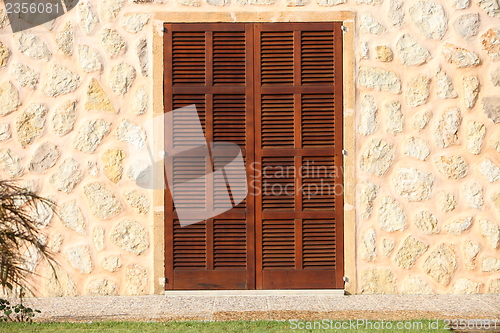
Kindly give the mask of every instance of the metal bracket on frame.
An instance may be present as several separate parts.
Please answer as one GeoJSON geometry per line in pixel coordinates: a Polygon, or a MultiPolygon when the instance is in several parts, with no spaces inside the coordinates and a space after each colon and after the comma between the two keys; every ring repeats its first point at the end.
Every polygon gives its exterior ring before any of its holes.
{"type": "Polygon", "coordinates": [[[345,34],[348,30],[348,28],[346,26],[342,25],[341,28],[341,29],[345,34]]]}

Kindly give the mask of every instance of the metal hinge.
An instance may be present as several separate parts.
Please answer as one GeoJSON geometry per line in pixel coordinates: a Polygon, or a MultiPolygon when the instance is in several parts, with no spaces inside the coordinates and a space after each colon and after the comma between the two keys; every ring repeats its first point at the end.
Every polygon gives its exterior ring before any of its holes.
{"type": "Polygon", "coordinates": [[[159,282],[164,284],[164,285],[168,284],[168,279],[166,278],[159,278],[159,282]]]}
{"type": "Polygon", "coordinates": [[[342,25],[341,28],[341,29],[345,34],[348,30],[348,28],[346,26],[342,25]]]}
{"type": "Polygon", "coordinates": [[[347,276],[343,276],[343,280],[345,283],[349,282],[349,278],[347,276]]]}
{"type": "Polygon", "coordinates": [[[162,27],[162,31],[165,32],[167,32],[168,31],[166,27],[162,27]]]}
{"type": "Polygon", "coordinates": [[[348,154],[347,150],[342,150],[342,155],[347,156],[348,156],[348,154]]]}

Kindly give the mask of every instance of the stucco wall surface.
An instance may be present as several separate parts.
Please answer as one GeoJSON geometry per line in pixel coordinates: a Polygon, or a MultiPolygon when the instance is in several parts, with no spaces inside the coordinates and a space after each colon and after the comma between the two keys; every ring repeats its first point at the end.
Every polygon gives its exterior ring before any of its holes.
{"type": "Polygon", "coordinates": [[[12,34],[0,2],[0,171],[2,178],[22,179],[24,185],[55,201],[61,207],[59,216],[40,213],[38,217],[51,248],[57,253],[62,268],[58,282],[33,256],[33,269],[49,279],[40,279],[39,292],[46,296],[125,294],[134,295],[158,292],[159,264],[154,262],[155,232],[154,215],[162,210],[153,208],[153,191],[138,187],[136,180],[143,176],[141,163],[130,154],[130,147],[146,149],[147,135],[143,125],[153,118],[153,61],[154,57],[153,36],[161,34],[162,13],[178,13],[177,21],[204,13],[215,17],[223,12],[236,22],[248,20],[248,13],[265,21],[293,21],[302,11],[318,22],[324,12],[351,11],[355,14],[356,127],[350,135],[355,138],[356,180],[356,240],[345,240],[356,245],[356,276],[348,276],[356,281],[357,293],[500,293],[500,185],[500,7],[497,0],[404,1],[392,0],[178,0],[161,1],[104,0],[100,1],[81,1],[73,10],[56,20],[33,29],[12,34]]]}

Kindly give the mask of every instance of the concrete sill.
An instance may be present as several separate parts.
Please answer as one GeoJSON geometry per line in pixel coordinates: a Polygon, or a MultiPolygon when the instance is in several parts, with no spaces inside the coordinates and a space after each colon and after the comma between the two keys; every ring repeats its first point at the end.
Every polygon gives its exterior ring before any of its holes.
{"type": "Polygon", "coordinates": [[[345,295],[345,291],[342,289],[316,289],[314,290],[170,290],[165,291],[165,296],[314,296],[322,296],[326,295],[330,296],[334,295],[341,296],[345,295]]]}

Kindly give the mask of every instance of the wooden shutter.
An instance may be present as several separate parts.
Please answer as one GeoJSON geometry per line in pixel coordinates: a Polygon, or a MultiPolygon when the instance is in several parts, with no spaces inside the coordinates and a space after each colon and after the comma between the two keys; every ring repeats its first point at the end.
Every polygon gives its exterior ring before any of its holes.
{"type": "MultiPolygon", "coordinates": [[[[192,104],[196,105],[207,142],[230,142],[240,145],[247,166],[252,164],[254,156],[253,134],[248,135],[253,127],[253,56],[251,50],[253,32],[249,24],[167,24],[165,35],[165,86],[164,95],[165,111],[174,110],[192,104]]],[[[182,180],[204,175],[213,170],[212,163],[217,167],[225,165],[231,160],[231,156],[214,156],[210,157],[184,156],[174,158],[170,172],[175,174],[180,184],[173,184],[173,193],[166,193],[165,199],[166,233],[166,289],[255,289],[253,195],[228,212],[188,226],[179,226],[172,197],[176,199],[176,204],[190,208],[194,219],[200,211],[218,208],[222,195],[227,189],[226,181],[210,175],[205,179],[215,186],[214,196],[208,193],[205,200],[192,200],[192,194],[204,189],[204,183],[188,188],[181,186],[182,180]]],[[[184,141],[172,139],[184,136],[189,137],[193,127],[187,120],[173,130],[177,135],[166,133],[165,143],[168,149],[181,147],[184,141]]],[[[241,171],[228,169],[225,176],[236,179],[247,178],[241,171]]],[[[245,191],[246,185],[243,181],[236,191],[245,191]]]]}
{"type": "MultiPolygon", "coordinates": [[[[246,163],[249,194],[244,202],[224,214],[184,227],[179,226],[171,196],[180,206],[190,208],[194,219],[198,212],[218,206],[227,185],[224,179],[207,177],[217,190],[202,200],[192,200],[193,194],[200,194],[201,183],[189,188],[181,186],[182,180],[205,174],[213,165],[206,157],[186,154],[175,160],[167,173],[176,174],[179,184],[173,184],[173,192],[165,194],[166,238],[166,289],[256,289],[343,288],[342,187],[342,42],[341,23],[165,24],[165,109],[169,111],[195,103],[207,142],[229,141],[238,144],[242,149],[246,163]]],[[[181,127],[174,128],[175,137],[192,136],[193,126],[186,120],[181,127]]],[[[167,149],[183,146],[183,140],[173,140],[173,133],[166,132],[167,149]]],[[[227,164],[229,156],[212,156],[215,166],[227,164]]],[[[240,170],[227,170],[227,177],[242,179],[240,170]]],[[[245,185],[243,181],[236,191],[245,191],[245,185]]]]}
{"type": "Polygon", "coordinates": [[[341,34],[340,23],[285,23],[281,24],[255,24],[256,92],[256,162],[258,179],[262,192],[256,199],[256,247],[257,289],[343,288],[342,223],[343,198],[342,193],[342,107],[341,34]]]}

